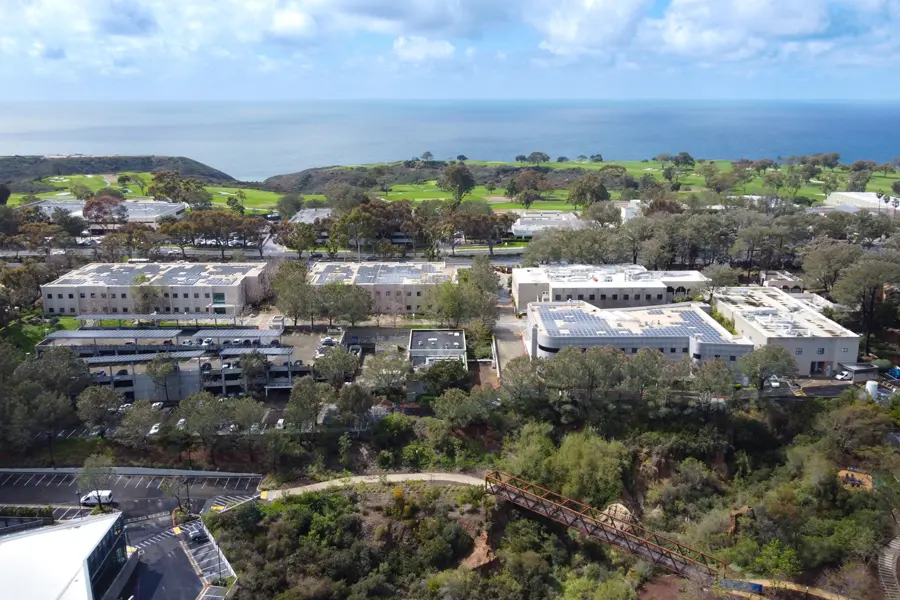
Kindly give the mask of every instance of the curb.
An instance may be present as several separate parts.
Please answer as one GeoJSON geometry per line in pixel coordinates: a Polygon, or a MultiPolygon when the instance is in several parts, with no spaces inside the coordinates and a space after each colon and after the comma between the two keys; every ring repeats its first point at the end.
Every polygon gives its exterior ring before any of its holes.
{"type": "Polygon", "coordinates": [[[157,519],[169,515],[169,512],[165,511],[164,511],[140,517],[136,517],[124,520],[124,524],[126,525],[144,521],[148,520],[157,519]]]}

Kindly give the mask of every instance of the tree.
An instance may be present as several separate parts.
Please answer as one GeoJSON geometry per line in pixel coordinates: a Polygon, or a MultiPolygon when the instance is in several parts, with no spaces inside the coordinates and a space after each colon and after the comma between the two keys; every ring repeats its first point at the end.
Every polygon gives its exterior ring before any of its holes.
{"type": "Polygon", "coordinates": [[[356,383],[342,387],[338,393],[337,404],[342,414],[348,417],[352,417],[352,421],[355,429],[359,432],[362,424],[374,404],[374,400],[370,391],[365,387],[356,383]]]}
{"type": "Polygon", "coordinates": [[[315,317],[319,311],[319,296],[316,288],[307,281],[307,270],[304,264],[294,261],[285,261],[280,266],[272,282],[272,289],[276,297],[276,306],[287,317],[293,319],[293,324],[296,328],[299,319],[310,317],[310,326],[313,326],[315,317]]]}
{"type": "Polygon", "coordinates": [[[418,375],[428,388],[429,395],[437,395],[450,388],[462,386],[469,378],[467,367],[463,362],[453,359],[435,361],[425,370],[418,375]]]}
{"type": "Polygon", "coordinates": [[[87,224],[84,219],[71,213],[67,210],[62,208],[55,208],[51,215],[51,221],[69,236],[74,237],[81,236],[83,230],[87,229],[87,224]]]}
{"type": "Polygon", "coordinates": [[[197,234],[192,224],[187,221],[181,220],[170,223],[164,223],[160,228],[160,233],[168,237],[170,241],[181,249],[183,259],[187,259],[186,248],[194,244],[197,234]]]}
{"type": "Polygon", "coordinates": [[[573,183],[566,201],[576,206],[576,210],[579,205],[591,205],[595,203],[610,200],[610,195],[602,180],[601,176],[597,173],[589,173],[573,183]]]}
{"type": "Polygon", "coordinates": [[[681,169],[693,169],[696,162],[694,158],[687,152],[680,152],[672,158],[671,162],[677,167],[681,169]]]}
{"type": "Polygon", "coordinates": [[[523,205],[528,210],[535,202],[541,199],[540,193],[533,190],[527,189],[519,192],[515,199],[515,201],[523,205]]]}
{"type": "Polygon", "coordinates": [[[847,192],[865,192],[872,175],[872,171],[868,170],[861,170],[859,171],[851,171],[847,183],[847,192]]]}
{"type": "Polygon", "coordinates": [[[719,174],[719,169],[717,164],[712,161],[708,161],[700,164],[696,169],[697,174],[704,178],[705,184],[708,189],[712,188],[713,181],[719,174]]]}
{"type": "Polygon", "coordinates": [[[295,382],[291,391],[290,398],[285,410],[285,418],[288,424],[301,430],[315,431],[318,416],[324,406],[333,403],[335,399],[335,393],[330,385],[323,383],[316,383],[311,377],[302,377],[295,382]]]}
{"type": "Polygon", "coordinates": [[[483,292],[496,293],[500,286],[500,277],[491,264],[488,257],[481,255],[473,258],[471,266],[466,273],[466,282],[483,292]]]}
{"type": "Polygon", "coordinates": [[[108,427],[113,421],[118,407],[124,403],[124,397],[113,389],[106,386],[91,386],[80,393],[77,398],[76,403],[78,418],[89,427],[108,427]]]}
{"type": "Polygon", "coordinates": [[[161,387],[165,392],[165,402],[170,402],[168,387],[168,379],[177,369],[176,361],[166,353],[160,353],[155,355],[146,368],[147,373],[153,382],[158,392],[161,387]]]}
{"type": "Polygon", "coordinates": [[[455,428],[464,428],[474,424],[486,423],[490,414],[490,405],[484,403],[481,397],[483,392],[471,395],[460,389],[448,389],[432,403],[435,415],[455,428]]]}
{"type": "Polygon", "coordinates": [[[139,449],[145,448],[148,444],[148,435],[150,428],[160,419],[160,412],[152,408],[150,400],[137,400],[126,413],[116,433],[117,439],[121,439],[123,443],[131,447],[139,449]]]}
{"type": "Polygon", "coordinates": [[[466,155],[461,154],[456,156],[457,161],[465,161],[469,159],[465,156],[466,155]]]}
{"type": "Polygon", "coordinates": [[[569,162],[569,158],[565,156],[559,156],[556,160],[557,163],[562,163],[569,162]]]}
{"type": "Polygon", "coordinates": [[[314,224],[302,223],[282,223],[276,230],[275,238],[276,242],[298,253],[298,259],[302,257],[304,251],[315,247],[317,236],[317,232],[314,224]]]}
{"type": "Polygon", "coordinates": [[[4,183],[0,183],[0,206],[6,206],[11,195],[11,191],[9,187],[4,183]]]}
{"type": "Polygon", "coordinates": [[[175,416],[185,420],[185,427],[183,431],[186,435],[189,448],[191,436],[196,436],[204,446],[209,448],[211,462],[215,466],[215,444],[219,437],[218,433],[222,426],[223,422],[227,420],[229,416],[227,411],[223,410],[221,402],[208,392],[199,392],[183,399],[177,407],[175,416]]]}
{"type": "Polygon", "coordinates": [[[876,254],[874,258],[865,258],[845,269],[835,283],[833,290],[833,296],[840,303],[853,308],[859,312],[865,340],[864,353],[868,355],[870,351],[870,339],[875,327],[875,320],[885,283],[895,279],[897,266],[893,263],[878,259],[876,254]]]}
{"type": "Polygon", "coordinates": [[[65,398],[69,402],[84,390],[91,381],[91,376],[86,364],[69,348],[60,346],[48,348],[38,357],[29,357],[16,368],[13,375],[14,380],[20,382],[31,382],[39,385],[43,389],[65,398]]]}
{"type": "Polygon", "coordinates": [[[260,375],[264,374],[265,370],[266,357],[257,350],[253,350],[252,352],[242,355],[240,361],[242,376],[244,381],[245,393],[250,394],[252,385],[260,375]]]}
{"type": "Polygon", "coordinates": [[[79,201],[84,201],[92,197],[94,193],[87,185],[80,183],[73,183],[69,188],[70,193],[79,201]]]}
{"type": "Polygon", "coordinates": [[[78,483],[82,491],[91,491],[96,493],[99,510],[104,511],[102,498],[99,492],[112,489],[113,480],[116,475],[114,464],[110,457],[102,454],[93,454],[85,459],[83,470],[78,476],[78,483]]]}
{"type": "Polygon", "coordinates": [[[620,498],[624,489],[623,476],[631,466],[630,454],[622,443],[617,441],[607,442],[594,431],[587,430],[577,433],[570,433],[564,437],[559,449],[547,462],[547,468],[552,474],[547,482],[551,487],[566,496],[580,499],[592,506],[606,506],[620,498]]]}
{"type": "Polygon", "coordinates": [[[602,227],[611,226],[617,227],[621,224],[622,212],[616,204],[607,202],[591,203],[581,214],[581,219],[595,224],[602,227]]]}
{"type": "Polygon", "coordinates": [[[355,374],[359,367],[359,362],[357,357],[344,349],[336,347],[328,350],[323,357],[316,359],[313,368],[315,375],[323,379],[336,389],[341,387],[345,381],[349,379],[355,374]]]}
{"type": "MultiPolygon", "coordinates": [[[[253,444],[254,426],[259,428],[264,417],[266,410],[264,405],[249,397],[245,396],[233,401],[231,409],[233,422],[238,428],[240,435],[246,439],[247,445],[247,451],[252,463],[253,461],[253,444]]],[[[247,354],[242,358],[246,359],[247,354]]]]}
{"type": "Polygon", "coordinates": [[[751,568],[754,572],[785,580],[789,580],[802,571],[802,565],[794,549],[785,545],[779,539],[774,539],[761,549],[751,568]]]}
{"type": "Polygon", "coordinates": [[[124,208],[121,199],[112,196],[102,195],[98,195],[92,197],[86,201],[82,213],[84,218],[88,223],[100,225],[105,229],[109,229],[110,226],[117,223],[124,223],[122,212],[124,208]]]}
{"type": "Polygon", "coordinates": [[[822,183],[821,186],[822,191],[826,198],[839,189],[840,185],[840,180],[837,174],[833,173],[826,173],[821,179],[822,183]]]}
{"type": "Polygon", "coordinates": [[[738,367],[741,372],[750,379],[751,383],[760,391],[762,391],[766,380],[773,376],[789,378],[794,378],[797,374],[797,367],[793,357],[788,350],[780,346],[768,345],[756,349],[738,359],[738,367]]]}
{"type": "Polygon", "coordinates": [[[367,319],[373,313],[373,300],[371,294],[360,286],[359,285],[342,285],[339,291],[335,291],[334,295],[337,299],[336,314],[343,320],[354,326],[358,323],[367,319]]]}
{"type": "Polygon", "coordinates": [[[238,215],[243,216],[245,211],[244,205],[240,202],[239,198],[233,196],[227,199],[226,203],[232,212],[238,215]]]}
{"type": "Polygon", "coordinates": [[[386,353],[379,353],[371,357],[368,361],[365,373],[367,382],[376,394],[381,394],[392,400],[396,400],[402,397],[404,387],[410,374],[410,364],[408,359],[401,355],[386,353]]]}
{"type": "Polygon", "coordinates": [[[470,298],[466,295],[464,287],[448,281],[441,284],[430,287],[426,294],[426,304],[431,306],[430,312],[443,324],[447,323],[456,329],[462,321],[468,319],[471,315],[471,306],[469,302],[470,298]]]}
{"type": "Polygon", "coordinates": [[[804,281],[807,287],[820,286],[827,294],[831,291],[843,271],[852,265],[859,259],[863,252],[862,248],[857,245],[833,241],[827,238],[812,241],[803,257],[804,281]]]}
{"type": "Polygon", "coordinates": [[[47,437],[51,466],[55,466],[53,451],[53,441],[61,429],[72,421],[74,414],[71,398],[54,391],[44,391],[35,396],[29,410],[30,416],[40,432],[44,433],[47,437]]]}
{"type": "Polygon", "coordinates": [[[590,162],[597,163],[602,163],[604,160],[602,154],[596,153],[598,154],[592,154],[590,157],[590,162]]]}
{"type": "Polygon", "coordinates": [[[177,509],[183,512],[189,512],[191,508],[189,501],[182,500],[185,495],[189,500],[190,486],[190,481],[184,476],[167,477],[162,482],[159,489],[161,489],[165,495],[170,497],[176,501],[177,509]]]}
{"type": "Polygon", "coordinates": [[[520,155],[516,155],[515,160],[517,162],[526,162],[527,160],[527,156],[523,154],[518,154],[520,155]]]}
{"type": "Polygon", "coordinates": [[[527,162],[538,164],[545,163],[550,161],[550,156],[543,152],[531,152],[527,158],[527,162]]]}
{"type": "Polygon", "coordinates": [[[476,184],[474,176],[469,169],[464,163],[457,163],[447,166],[444,170],[440,182],[441,189],[451,191],[453,195],[452,210],[456,210],[459,206],[466,195],[473,190],[476,184]]]}
{"type": "Polygon", "coordinates": [[[841,406],[819,416],[815,427],[831,445],[836,450],[842,454],[854,454],[867,447],[877,446],[883,442],[884,437],[892,427],[892,421],[886,410],[877,405],[864,401],[841,406]]]}
{"type": "Polygon", "coordinates": [[[304,203],[303,197],[298,194],[287,194],[278,198],[276,202],[276,212],[284,219],[289,219],[296,215],[303,207],[304,203]]]}
{"type": "Polygon", "coordinates": [[[734,269],[727,265],[721,264],[714,264],[704,269],[703,274],[707,279],[706,283],[702,286],[702,291],[708,295],[708,303],[712,304],[714,295],[725,288],[738,284],[738,272],[734,269]]]}
{"type": "Polygon", "coordinates": [[[896,195],[900,196],[900,181],[894,181],[891,185],[892,190],[896,195]]]}
{"type": "Polygon", "coordinates": [[[422,153],[421,158],[423,161],[428,161],[432,160],[434,155],[429,151],[426,151],[422,153]]]}

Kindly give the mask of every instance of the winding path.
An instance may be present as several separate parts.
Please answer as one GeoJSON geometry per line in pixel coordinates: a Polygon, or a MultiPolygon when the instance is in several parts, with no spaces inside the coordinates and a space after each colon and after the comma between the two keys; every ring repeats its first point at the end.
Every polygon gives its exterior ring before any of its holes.
{"type": "Polygon", "coordinates": [[[460,474],[450,473],[428,472],[430,473],[416,473],[358,476],[336,479],[298,487],[280,490],[261,491],[261,499],[271,501],[287,495],[294,495],[320,491],[328,489],[353,486],[361,484],[398,483],[413,481],[452,483],[484,487],[485,483],[483,478],[460,474]]]}
{"type": "Polygon", "coordinates": [[[900,535],[891,541],[879,554],[878,573],[885,595],[888,600],[900,600],[900,583],[898,583],[897,571],[896,567],[900,556],[900,535]]]}

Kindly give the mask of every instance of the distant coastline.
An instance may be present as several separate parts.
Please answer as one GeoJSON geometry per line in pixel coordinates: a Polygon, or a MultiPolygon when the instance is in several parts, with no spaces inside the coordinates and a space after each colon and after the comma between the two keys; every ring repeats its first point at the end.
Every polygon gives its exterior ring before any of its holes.
{"type": "Polygon", "coordinates": [[[335,102],[282,102],[12,103],[0,103],[0,155],[131,155],[188,156],[243,181],[256,181],[309,168],[404,160],[430,150],[438,160],[462,155],[483,160],[510,161],[517,154],[539,150],[555,156],[601,153],[610,160],[634,161],[650,158],[661,152],[688,151],[697,158],[754,159],[837,151],[846,163],[865,158],[884,163],[898,154],[894,132],[900,129],[900,105],[883,103],[813,102],[603,101],[339,101],[335,102]]]}

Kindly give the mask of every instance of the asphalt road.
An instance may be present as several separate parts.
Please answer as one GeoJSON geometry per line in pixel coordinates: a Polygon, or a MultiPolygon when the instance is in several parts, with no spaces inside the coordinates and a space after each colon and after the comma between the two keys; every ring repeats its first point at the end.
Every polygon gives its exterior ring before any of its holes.
{"type": "MultiPolygon", "coordinates": [[[[0,504],[11,505],[35,505],[73,506],[78,504],[79,498],[75,491],[80,491],[76,475],[44,473],[0,473],[0,504]]],[[[164,477],[115,475],[110,488],[113,493],[114,505],[124,512],[150,514],[166,508],[157,508],[148,513],[143,512],[155,507],[166,506],[172,501],[163,488],[164,477]]],[[[188,477],[191,499],[209,499],[221,496],[254,494],[261,477],[188,477]]]]}
{"type": "Polygon", "coordinates": [[[204,588],[186,554],[174,536],[169,543],[152,545],[144,550],[139,562],[132,577],[133,585],[129,593],[137,600],[194,600],[204,588]]]}

